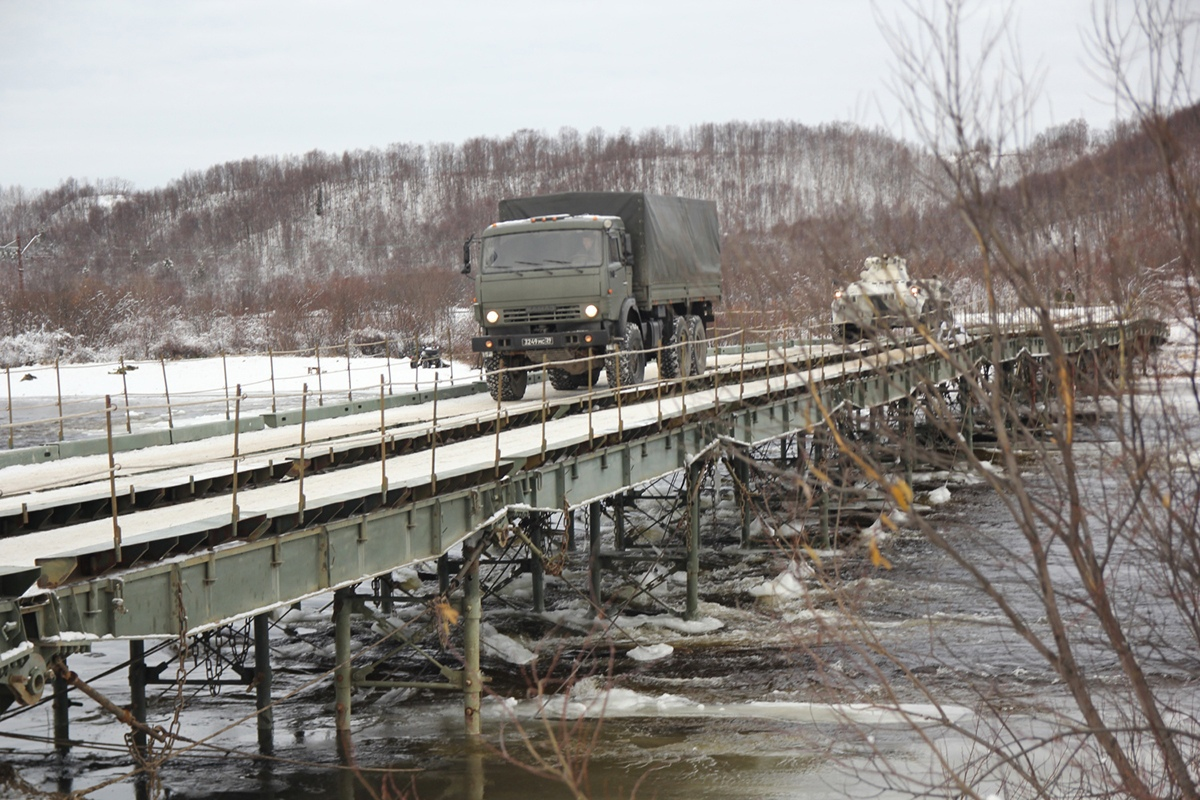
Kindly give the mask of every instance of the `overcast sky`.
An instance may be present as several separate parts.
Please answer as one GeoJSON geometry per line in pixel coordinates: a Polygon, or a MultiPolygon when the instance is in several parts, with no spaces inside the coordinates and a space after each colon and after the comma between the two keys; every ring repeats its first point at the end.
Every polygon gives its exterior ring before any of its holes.
{"type": "MultiPolygon", "coordinates": [[[[887,87],[892,57],[868,0],[540,0],[411,2],[268,0],[0,0],[0,186],[51,189],[65,179],[128,179],[138,190],[162,186],[186,172],[245,157],[378,148],[394,143],[460,142],[475,136],[498,137],[526,127],[554,135],[562,128],[618,130],[732,121],[792,120],[811,125],[836,121],[895,126],[902,116],[887,87]]],[[[1016,34],[1026,65],[1045,71],[1039,128],[1080,118],[1105,129],[1115,116],[1110,90],[1091,75],[1082,36],[1091,19],[1091,0],[1014,0],[1016,34]]],[[[876,0],[886,17],[904,16],[899,0],[876,0]]],[[[1009,5],[1003,0],[983,0],[984,11],[1009,5]]]]}

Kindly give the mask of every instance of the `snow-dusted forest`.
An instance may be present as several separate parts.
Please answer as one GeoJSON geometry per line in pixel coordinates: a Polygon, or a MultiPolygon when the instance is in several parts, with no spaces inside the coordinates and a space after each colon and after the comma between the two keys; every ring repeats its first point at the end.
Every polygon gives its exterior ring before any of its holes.
{"type": "MultiPolygon", "coordinates": [[[[399,144],[367,151],[255,157],[186,174],[164,188],[137,192],[121,181],[65,182],[49,192],[0,187],[0,238],[5,291],[0,296],[0,363],[12,366],[38,361],[165,357],[302,348],[358,341],[444,339],[455,334],[452,309],[470,302],[470,284],[456,273],[463,240],[492,220],[500,197],[572,190],[646,191],[716,199],[722,222],[725,311],[739,322],[763,325],[822,318],[827,313],[830,281],[853,274],[864,255],[883,252],[905,254],[916,273],[948,277],[963,300],[978,292],[981,252],[959,217],[944,161],[886,132],[841,124],[809,127],[793,122],[734,123],[616,133],[563,129],[556,136],[525,130],[504,138],[431,145],[399,144]]],[[[1081,120],[1045,132],[1014,152],[979,151],[996,182],[988,189],[998,209],[1033,237],[1047,294],[1066,285],[1098,299],[1154,299],[1153,266],[1167,261],[1161,232],[1145,220],[1163,191],[1149,165],[1154,155],[1137,125],[1093,132],[1081,120]]],[[[1177,141],[1200,153],[1200,108],[1176,113],[1177,141]]]]}

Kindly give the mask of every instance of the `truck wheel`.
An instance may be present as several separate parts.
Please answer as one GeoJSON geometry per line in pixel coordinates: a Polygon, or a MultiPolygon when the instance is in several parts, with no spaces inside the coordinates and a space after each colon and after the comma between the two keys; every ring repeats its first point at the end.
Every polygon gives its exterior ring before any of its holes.
{"type": "Polygon", "coordinates": [[[573,390],[585,387],[587,386],[587,373],[577,374],[572,374],[561,368],[548,368],[547,373],[548,378],[553,388],[560,390],[573,390]]]}
{"type": "Polygon", "coordinates": [[[643,341],[639,326],[630,322],[626,327],[625,337],[620,344],[620,352],[607,358],[605,362],[605,369],[608,385],[613,388],[632,386],[643,382],[645,370],[645,354],[640,352],[643,348],[643,341]]]}
{"type": "Polygon", "coordinates": [[[681,364],[687,360],[681,357],[688,337],[688,326],[685,317],[675,317],[669,343],[664,345],[660,348],[658,356],[659,374],[661,378],[672,379],[679,377],[681,364]]]}
{"type": "Polygon", "coordinates": [[[689,375],[692,376],[703,375],[707,367],[708,344],[703,320],[697,316],[688,316],[691,348],[690,346],[691,369],[689,375]]]}
{"type": "Polygon", "coordinates": [[[832,336],[835,341],[845,344],[858,341],[863,337],[857,325],[841,323],[836,323],[831,327],[832,336]]]}
{"type": "Polygon", "coordinates": [[[504,361],[494,354],[484,355],[484,367],[487,373],[486,380],[491,397],[495,400],[520,400],[526,392],[528,375],[526,371],[520,370],[501,373],[496,371],[506,366],[504,361]]]}

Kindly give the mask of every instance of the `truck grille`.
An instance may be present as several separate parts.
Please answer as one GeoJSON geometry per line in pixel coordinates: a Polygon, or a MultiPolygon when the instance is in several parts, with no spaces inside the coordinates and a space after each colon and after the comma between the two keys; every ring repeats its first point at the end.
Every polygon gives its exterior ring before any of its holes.
{"type": "Polygon", "coordinates": [[[504,309],[502,321],[506,324],[538,324],[579,319],[581,315],[580,307],[576,305],[561,305],[559,306],[538,306],[515,309],[504,309]]]}

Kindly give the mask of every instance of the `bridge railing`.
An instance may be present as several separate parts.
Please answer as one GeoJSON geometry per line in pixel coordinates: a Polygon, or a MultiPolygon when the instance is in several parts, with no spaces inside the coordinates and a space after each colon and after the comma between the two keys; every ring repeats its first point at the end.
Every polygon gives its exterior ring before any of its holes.
{"type": "MultiPolygon", "coordinates": [[[[479,367],[447,357],[444,368],[421,367],[408,357],[392,357],[393,342],[385,340],[289,351],[271,351],[193,360],[124,361],[83,364],[51,364],[4,369],[7,420],[0,420],[9,448],[94,436],[105,431],[107,408],[117,432],[171,430],[178,424],[231,420],[236,392],[240,386],[242,413],[293,411],[302,405],[353,404],[356,400],[373,403],[382,391],[388,396],[477,383],[485,376],[479,367]]],[[[713,331],[704,339],[718,370],[732,358],[758,360],[769,366],[794,360],[802,351],[830,341],[827,323],[801,323],[792,325],[713,331]]],[[[989,314],[985,301],[979,300],[954,306],[955,324],[967,330],[994,325],[1003,331],[1039,326],[1043,309],[1012,307],[989,314]]],[[[1053,322],[1061,324],[1099,324],[1117,317],[1114,307],[1063,305],[1045,309],[1053,322]]],[[[529,371],[544,378],[547,370],[581,364],[588,358],[539,364],[529,371]]],[[[665,384],[688,384],[690,376],[670,378],[665,384]]],[[[603,357],[595,357],[590,373],[603,366],[603,357]]],[[[592,391],[611,391],[607,384],[592,391]]],[[[640,352],[652,356],[652,348],[640,352]]]]}

